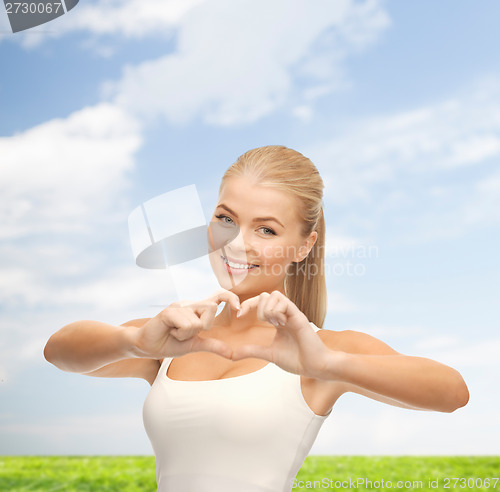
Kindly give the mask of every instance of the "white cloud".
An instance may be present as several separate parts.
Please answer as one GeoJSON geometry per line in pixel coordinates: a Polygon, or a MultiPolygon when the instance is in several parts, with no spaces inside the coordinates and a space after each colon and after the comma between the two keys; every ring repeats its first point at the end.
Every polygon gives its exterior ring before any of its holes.
{"type": "Polygon", "coordinates": [[[359,325],[350,325],[345,329],[366,333],[372,336],[382,338],[386,337],[397,338],[406,338],[424,333],[426,330],[425,328],[417,325],[398,326],[392,326],[385,324],[368,324],[359,325]]]}
{"type": "Polygon", "coordinates": [[[450,336],[433,336],[419,341],[415,344],[415,348],[419,350],[422,349],[426,350],[431,349],[447,348],[451,346],[455,345],[460,342],[456,337],[450,336]]]}
{"type": "Polygon", "coordinates": [[[334,188],[327,197],[334,203],[343,203],[371,197],[371,186],[400,178],[405,174],[422,174],[437,170],[452,170],[466,165],[474,166],[500,154],[500,120],[497,116],[500,105],[497,101],[500,90],[500,82],[490,83],[486,92],[483,84],[477,84],[470,94],[462,95],[428,106],[390,115],[377,116],[358,121],[346,127],[341,137],[320,144],[310,150],[318,164],[324,163],[326,174],[336,173],[331,181],[334,188]],[[331,167],[326,167],[326,163],[333,163],[331,167]]]}
{"type": "MultiPolygon", "coordinates": [[[[68,305],[74,304],[87,306],[91,312],[108,310],[122,313],[141,308],[164,301],[166,307],[169,295],[173,295],[169,289],[169,280],[164,270],[142,270],[132,265],[128,267],[121,267],[113,271],[106,271],[103,276],[91,279],[91,281],[65,287],[57,292],[57,304],[68,305]]],[[[50,298],[53,303],[55,298],[50,298]]]]}
{"type": "MultiPolygon", "coordinates": [[[[325,274],[327,285],[338,287],[337,281],[341,277],[359,277],[364,276],[370,267],[370,263],[377,259],[379,255],[379,247],[366,237],[361,238],[338,233],[328,230],[325,239],[325,274]]],[[[338,312],[350,312],[359,310],[359,306],[357,306],[337,292],[329,292],[329,311],[338,312]]]]}
{"type": "MultiPolygon", "coordinates": [[[[0,416],[0,432],[2,436],[0,451],[6,454],[22,455],[31,454],[47,454],[47,449],[51,449],[51,454],[62,455],[100,455],[153,454],[143,426],[140,410],[125,413],[123,409],[117,408],[113,415],[88,415],[58,416],[54,418],[37,418],[33,423],[33,418],[23,421],[11,415],[0,416]]],[[[126,391],[122,383],[122,389],[120,394],[120,384],[114,380],[114,398],[125,395],[126,391]]],[[[139,397],[138,403],[141,403],[142,392],[131,387],[127,394],[139,397]]],[[[95,387],[100,381],[96,378],[91,381],[95,387]]],[[[99,398],[102,394],[93,394],[89,393],[90,397],[99,398]]]]}
{"type": "Polygon", "coordinates": [[[326,231],[325,242],[325,261],[331,261],[353,259],[357,259],[361,261],[379,257],[379,249],[378,245],[368,238],[358,238],[343,234],[337,234],[330,229],[326,231]]]}
{"type": "Polygon", "coordinates": [[[359,52],[377,40],[391,22],[379,0],[339,0],[333,5],[329,0],[321,0],[312,3],[302,0],[266,2],[262,0],[242,0],[238,2],[227,0],[152,0],[148,2],[137,0],[103,1],[81,3],[69,13],[51,22],[51,29],[31,30],[16,37],[25,47],[33,48],[50,37],[60,37],[71,32],[89,33],[82,43],[107,58],[113,53],[113,36],[121,35],[130,38],[154,37],[175,38],[175,51],[155,60],[148,60],[136,66],[125,66],[122,80],[103,82],[102,92],[106,100],[112,98],[121,105],[146,118],[160,116],[175,124],[182,124],[199,117],[207,124],[225,126],[253,122],[290,103],[295,109],[294,114],[306,122],[312,117],[314,100],[346,86],[342,65],[346,57],[359,52]]]}
{"type": "MultiPolygon", "coordinates": [[[[181,21],[177,37],[177,48],[175,52],[158,59],[125,68],[122,80],[105,84],[104,91],[109,97],[114,94],[117,103],[147,117],[161,115],[174,124],[182,124],[198,117],[208,124],[219,125],[230,125],[253,122],[279,108],[293,98],[298,100],[297,107],[302,107],[302,100],[313,91],[325,94],[335,89],[331,82],[340,71],[340,63],[345,56],[373,42],[389,24],[388,17],[375,0],[360,4],[347,0],[336,2],[335,6],[325,0],[311,3],[304,0],[267,2],[260,0],[233,2],[229,0],[211,0],[193,8],[181,21]]],[[[298,115],[303,117],[309,113],[302,109],[298,115]]]]}
{"type": "Polygon", "coordinates": [[[359,239],[349,236],[337,234],[334,234],[332,230],[328,229],[325,236],[325,257],[336,255],[346,255],[355,248],[360,245],[361,241],[359,239]]]}
{"type": "Polygon", "coordinates": [[[444,164],[451,167],[455,166],[475,164],[488,158],[496,156],[500,154],[500,140],[499,136],[492,134],[487,134],[485,135],[473,135],[468,137],[464,140],[453,142],[450,149],[450,157],[444,164]]]}
{"type": "Polygon", "coordinates": [[[500,339],[495,338],[469,343],[462,343],[458,346],[448,347],[428,347],[426,350],[426,355],[422,355],[439,361],[454,367],[477,367],[481,368],[490,367],[500,367],[500,360],[498,356],[500,349],[500,339]]]}
{"type": "Polygon", "coordinates": [[[338,292],[336,292],[329,290],[327,294],[328,302],[327,313],[338,313],[351,312],[356,311],[357,307],[354,303],[350,301],[343,295],[338,292]]]}
{"type": "MultiPolygon", "coordinates": [[[[176,296],[175,284],[167,271],[141,269],[133,265],[131,256],[130,266],[120,266],[116,267],[101,265],[97,272],[92,267],[90,278],[82,272],[61,282],[57,266],[49,262],[31,270],[24,268],[4,268],[0,277],[0,290],[4,293],[2,300],[5,311],[0,318],[0,330],[3,342],[0,347],[3,352],[1,359],[1,372],[10,377],[20,358],[31,363],[39,362],[45,343],[50,335],[69,322],[89,318],[84,313],[92,313],[91,318],[118,325],[132,319],[154,316],[170,303],[179,300],[176,296]],[[16,312],[21,306],[25,315],[20,315],[16,312]],[[43,314],[47,309],[51,312],[50,316],[43,314]]],[[[58,266],[62,271],[79,249],[77,245],[72,255],[60,258],[58,266]]]]}
{"type": "Polygon", "coordinates": [[[2,197],[0,208],[0,237],[13,239],[38,233],[84,230],[85,219],[99,215],[99,220],[105,220],[111,204],[116,207],[115,201],[129,185],[127,175],[133,168],[133,155],[142,143],[138,125],[124,110],[107,103],[103,103],[96,106],[82,109],[65,118],[54,119],[12,136],[0,139],[0,154],[2,158],[0,165],[0,193],[2,197]]]}
{"type": "Polygon", "coordinates": [[[56,317],[70,316],[87,303],[96,309],[111,310],[118,306],[123,309],[145,301],[148,282],[139,283],[130,271],[117,271],[113,257],[106,257],[103,245],[121,226],[130,207],[125,195],[131,184],[129,175],[134,167],[134,154],[141,145],[140,126],[124,110],[107,103],[77,111],[65,118],[53,119],[10,137],[0,138],[0,196],[0,237],[4,240],[0,247],[1,263],[0,288],[2,295],[1,333],[4,343],[1,370],[2,378],[10,380],[19,358],[31,361],[41,357],[44,340],[43,334],[57,330],[56,317]]]}
{"type": "Polygon", "coordinates": [[[373,336],[387,343],[403,354],[433,359],[454,367],[466,367],[482,369],[487,367],[500,365],[498,354],[500,350],[500,339],[494,338],[477,341],[466,340],[452,335],[430,335],[434,330],[427,326],[412,325],[366,324],[355,324],[347,326],[343,329],[356,331],[373,336]]]}
{"type": "Polygon", "coordinates": [[[122,0],[106,1],[102,0],[94,3],[84,3],[61,23],[61,32],[78,31],[87,31],[98,35],[107,34],[118,34],[131,38],[139,38],[169,34],[168,27],[176,26],[191,9],[204,2],[206,0],[150,0],[146,2],[139,0],[122,0]]]}
{"type": "Polygon", "coordinates": [[[460,367],[483,368],[500,365],[500,360],[497,355],[500,349],[500,339],[494,338],[471,342],[452,335],[429,335],[433,330],[432,328],[411,324],[404,326],[381,324],[355,324],[344,327],[346,329],[368,334],[382,340],[390,345],[394,344],[394,348],[399,351],[402,342],[405,346],[402,352],[408,355],[429,358],[454,367],[460,367]]]}
{"type": "Polygon", "coordinates": [[[472,227],[495,224],[500,220],[500,175],[489,170],[494,160],[500,158],[500,107],[498,96],[500,92],[500,79],[478,82],[465,93],[460,93],[434,104],[390,115],[374,116],[346,124],[339,137],[318,143],[305,152],[316,164],[325,182],[325,206],[334,207],[338,217],[337,226],[352,230],[354,226],[375,234],[381,217],[393,226],[401,241],[418,242],[459,236],[472,227]]]}
{"type": "MultiPolygon", "coordinates": [[[[175,33],[175,28],[187,13],[205,0],[150,0],[146,2],[139,0],[103,0],[91,1],[87,0],[78,4],[73,10],[47,24],[13,35],[0,36],[7,40],[20,43],[25,49],[33,49],[50,39],[56,39],[74,32],[89,33],[91,42],[87,41],[96,51],[111,49],[103,44],[102,36],[121,36],[125,38],[136,39],[152,37],[167,38],[172,37],[175,33]]],[[[8,22],[4,30],[9,31],[8,22]]]]}
{"type": "Polygon", "coordinates": [[[473,186],[472,192],[463,205],[461,213],[464,223],[470,226],[476,224],[481,225],[500,224],[500,173],[497,172],[477,181],[473,186]]]}
{"type": "Polygon", "coordinates": [[[115,415],[111,416],[101,415],[84,415],[66,416],[62,419],[53,420],[42,425],[37,423],[33,424],[24,423],[20,424],[5,424],[0,427],[0,431],[25,433],[31,435],[54,435],[59,439],[66,438],[71,435],[75,438],[80,437],[84,434],[90,433],[94,435],[99,435],[105,432],[113,432],[122,431],[127,428],[132,428],[136,426],[138,418],[137,414],[129,415],[115,415]]]}
{"type": "MultiPolygon", "coordinates": [[[[392,325],[388,323],[383,324],[377,323],[371,324],[358,324],[344,325],[343,329],[367,334],[378,339],[403,355],[416,356],[422,356],[422,350],[418,344],[428,332],[428,327],[421,326],[413,324],[403,325],[392,325]]],[[[362,308],[357,310],[362,311],[362,308]]]]}
{"type": "Polygon", "coordinates": [[[313,110],[311,106],[305,105],[300,105],[292,109],[292,114],[297,118],[302,121],[302,122],[307,123],[311,122],[313,118],[313,110]]]}
{"type": "Polygon", "coordinates": [[[332,413],[325,422],[312,449],[310,454],[365,455],[472,455],[499,454],[497,426],[490,426],[496,419],[495,406],[472,409],[469,405],[452,413],[419,411],[393,407],[356,394],[348,393],[340,398],[334,407],[332,413]]]}

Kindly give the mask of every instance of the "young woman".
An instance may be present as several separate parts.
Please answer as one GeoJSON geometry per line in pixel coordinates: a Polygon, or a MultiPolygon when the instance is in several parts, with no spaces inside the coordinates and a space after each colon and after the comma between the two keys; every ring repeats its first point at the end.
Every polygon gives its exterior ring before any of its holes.
{"type": "Polygon", "coordinates": [[[298,152],[281,146],[269,146],[245,152],[224,174],[209,232],[211,266],[222,288],[204,301],[173,303],[152,319],[136,319],[118,326],[87,320],[70,323],[51,336],[44,349],[45,358],[62,370],[103,377],[140,377],[152,385],[143,407],[144,425],[156,455],[158,491],[165,492],[287,492],[290,488],[322,425],[340,396],[347,392],[354,392],[388,404],[410,409],[452,412],[468,402],[469,394],[464,380],[455,369],[426,358],[403,355],[376,338],[358,331],[322,329],[327,307],[324,268],[325,227],[322,206],[323,182],[314,164],[298,152]],[[215,248],[218,227],[230,230],[231,240],[215,248]],[[226,305],[216,317],[217,307],[222,301],[226,305]]]}

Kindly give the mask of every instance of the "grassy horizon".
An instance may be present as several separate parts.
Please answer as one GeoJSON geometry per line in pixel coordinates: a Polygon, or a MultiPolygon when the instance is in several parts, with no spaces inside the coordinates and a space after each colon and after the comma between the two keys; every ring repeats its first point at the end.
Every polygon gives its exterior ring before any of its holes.
{"type": "MultiPolygon", "coordinates": [[[[293,491],[324,490],[345,490],[354,488],[358,490],[442,490],[447,491],[484,490],[500,492],[500,456],[364,456],[310,455],[306,459],[295,479],[293,491]]],[[[0,456],[0,492],[60,492],[156,492],[155,456],[122,456],[76,455],[60,456],[20,455],[16,456],[0,456]]]]}

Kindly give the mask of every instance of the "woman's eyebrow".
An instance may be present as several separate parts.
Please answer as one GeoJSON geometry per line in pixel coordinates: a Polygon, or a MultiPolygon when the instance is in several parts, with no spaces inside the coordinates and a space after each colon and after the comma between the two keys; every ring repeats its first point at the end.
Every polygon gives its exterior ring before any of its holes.
{"type": "MultiPolygon", "coordinates": [[[[270,221],[274,221],[276,222],[284,228],[284,225],[277,219],[273,217],[257,217],[252,220],[255,222],[270,221]]],[[[220,208],[219,207],[224,209],[233,215],[238,219],[238,215],[228,207],[224,204],[220,204],[216,207],[220,208]]]]}

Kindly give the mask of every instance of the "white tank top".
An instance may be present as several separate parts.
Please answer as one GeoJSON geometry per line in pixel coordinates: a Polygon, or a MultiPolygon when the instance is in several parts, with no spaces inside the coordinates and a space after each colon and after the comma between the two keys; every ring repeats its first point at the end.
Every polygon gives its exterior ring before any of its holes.
{"type": "MultiPolygon", "coordinates": [[[[290,373],[271,363],[249,374],[216,380],[196,381],[171,380],[166,374],[172,358],[165,358],[143,405],[143,419],[146,432],[151,442],[156,458],[156,478],[159,492],[287,492],[291,490],[295,477],[309,452],[324,421],[331,413],[321,416],[314,413],[307,404],[302,394],[299,375],[290,373]]],[[[315,331],[320,329],[311,323],[315,331]]]]}

